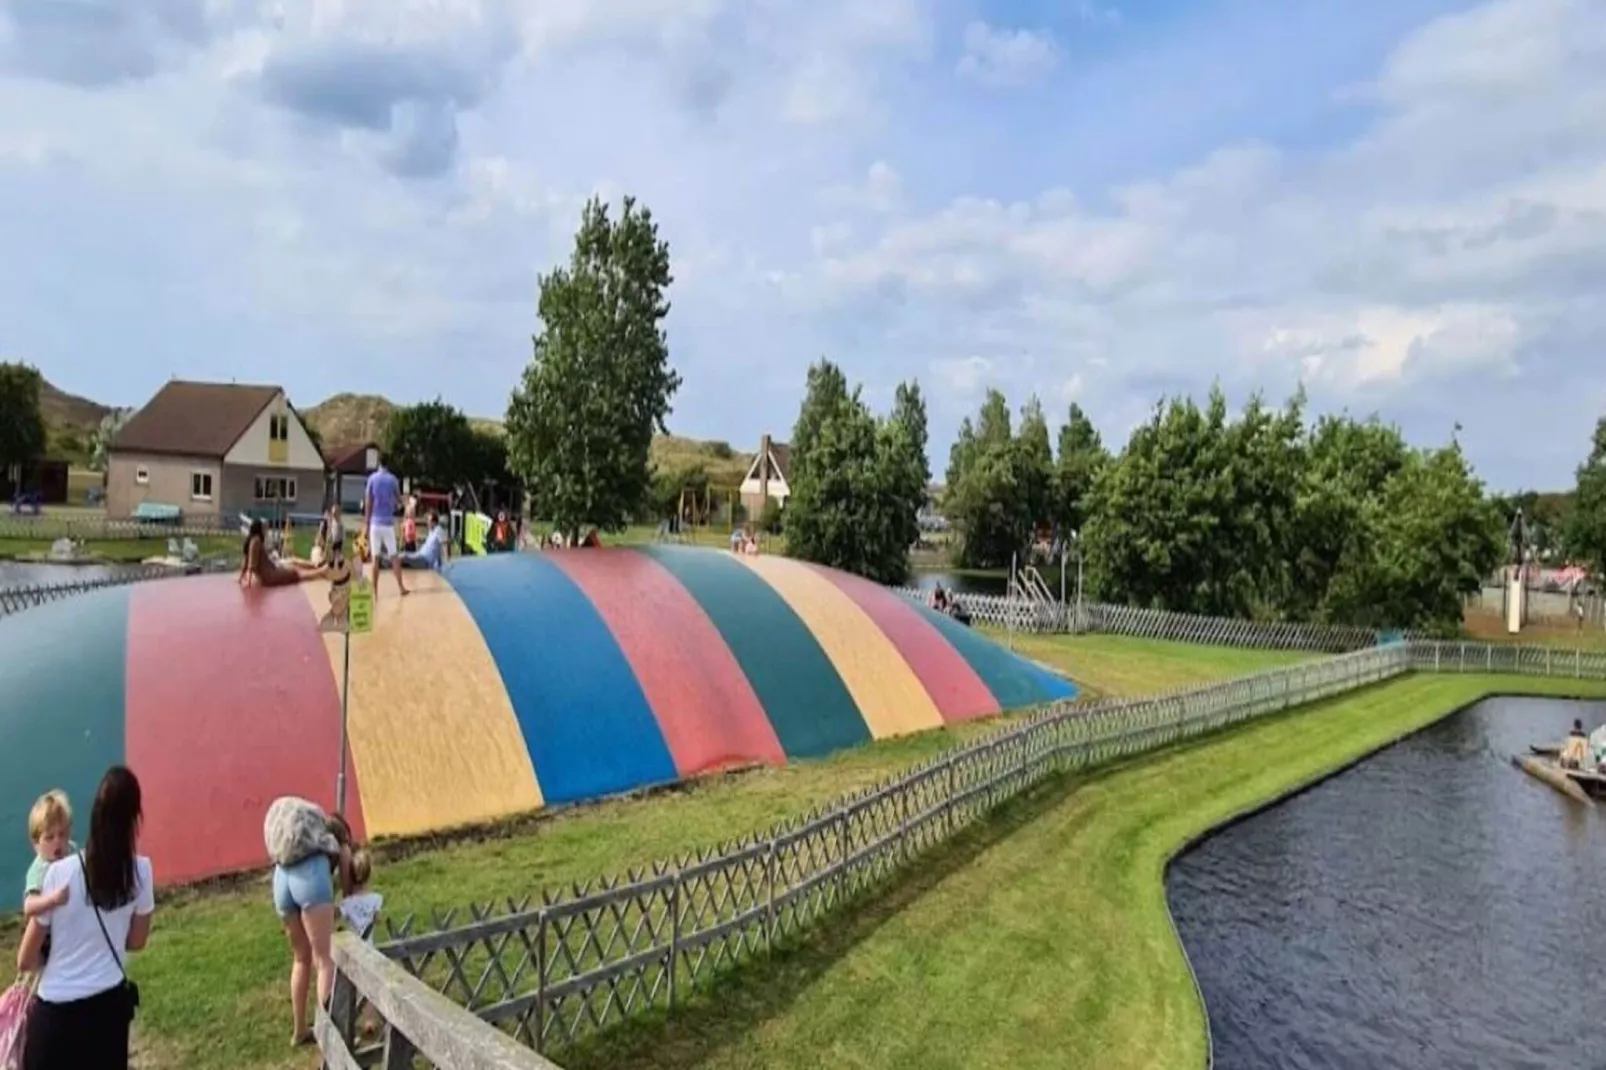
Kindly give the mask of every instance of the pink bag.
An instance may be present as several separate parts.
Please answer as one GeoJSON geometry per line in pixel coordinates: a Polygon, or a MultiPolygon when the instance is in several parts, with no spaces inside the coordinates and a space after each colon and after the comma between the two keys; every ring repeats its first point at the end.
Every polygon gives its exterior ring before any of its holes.
{"type": "Polygon", "coordinates": [[[36,976],[25,976],[20,978],[0,996],[0,1070],[21,1070],[27,1030],[27,1024],[35,1003],[36,976]]]}

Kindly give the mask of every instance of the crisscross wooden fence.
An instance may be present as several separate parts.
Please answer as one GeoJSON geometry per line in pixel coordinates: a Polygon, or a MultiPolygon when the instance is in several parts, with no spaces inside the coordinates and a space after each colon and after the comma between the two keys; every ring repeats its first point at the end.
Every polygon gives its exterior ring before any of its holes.
{"type": "Polygon", "coordinates": [[[387,924],[390,934],[380,950],[426,984],[539,1051],[554,1052],[648,1009],[668,1009],[734,965],[786,943],[843,902],[875,886],[1005,801],[1054,773],[1085,768],[1410,671],[1411,649],[1397,644],[1145,699],[1052,705],[973,744],[959,747],[888,782],[750,838],[611,878],[504,903],[486,903],[387,924]]]}
{"type": "Polygon", "coordinates": [[[462,1070],[559,1070],[551,1063],[425,985],[351,933],[337,934],[332,951],[337,973],[329,1009],[318,1008],[315,1032],[326,1070],[360,1070],[377,1065],[387,1070],[410,1070],[421,1061],[427,1066],[462,1070]],[[383,1031],[376,1039],[366,1037],[359,1021],[359,1006],[383,1022],[383,1031]]]}
{"type": "MultiPolygon", "coordinates": [[[[1380,632],[1365,628],[1296,622],[1271,622],[1204,616],[1100,603],[1082,603],[1079,616],[1075,605],[980,594],[959,594],[959,600],[977,623],[1029,633],[1098,632],[1135,637],[1205,644],[1334,653],[1347,652],[1378,644],[1380,632]]],[[[930,592],[909,588],[897,588],[899,594],[926,605],[930,592]]]]}

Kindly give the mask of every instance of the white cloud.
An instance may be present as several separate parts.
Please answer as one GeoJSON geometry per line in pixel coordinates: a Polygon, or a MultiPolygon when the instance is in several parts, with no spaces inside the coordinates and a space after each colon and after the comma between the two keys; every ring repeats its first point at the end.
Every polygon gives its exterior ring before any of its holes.
{"type": "MultiPolygon", "coordinates": [[[[1420,387],[1544,374],[1564,358],[1557,339],[1587,323],[1606,331],[1606,312],[1593,297],[1606,277],[1606,107],[1587,112],[1576,104],[1606,92],[1605,17],[1599,3],[1507,0],[1427,27],[1404,41],[1383,66],[1376,97],[1387,104],[1376,125],[1346,146],[1296,156],[1261,144],[1226,148],[1170,176],[1116,189],[1102,209],[1057,192],[1016,202],[963,196],[921,216],[905,216],[867,234],[855,252],[832,251],[819,265],[826,294],[857,290],[898,291],[925,344],[961,354],[1007,323],[1036,360],[1030,373],[998,369],[1014,392],[1026,391],[1046,363],[1081,392],[1090,355],[1106,353],[1121,376],[1158,394],[1222,374],[1241,389],[1290,387],[1300,378],[1338,403],[1368,403],[1394,397],[1425,404],[1420,387]],[[1443,147],[1469,165],[1455,182],[1422,146],[1443,147]],[[1490,120],[1489,87],[1520,98],[1521,106],[1490,120]],[[1500,52],[1495,71],[1483,58],[1500,52]]],[[[1606,379],[1606,363],[1572,364],[1572,375],[1606,379]]]]}
{"type": "MultiPolygon", "coordinates": [[[[678,430],[741,442],[790,423],[807,363],[825,353],[872,386],[920,375],[933,402],[933,454],[987,385],[1086,407],[1115,442],[1164,393],[1310,386],[1318,405],[1375,408],[1429,434],[1462,419],[1476,459],[1512,480],[1564,479],[1606,391],[1606,305],[1606,14],[1599,0],[1500,0],[1420,26],[1384,52],[1345,61],[1372,71],[1329,136],[1288,149],[1274,135],[1306,120],[1263,93],[1245,99],[1172,73],[1176,54],[1203,52],[1237,70],[1265,60],[1255,42],[1145,39],[1152,27],[1123,24],[1118,58],[1097,53],[1113,9],[1092,3],[1067,9],[1079,59],[1055,79],[1061,47],[1037,32],[956,23],[937,1],[735,0],[147,0],[121,8],[10,0],[0,6],[0,199],[10,207],[0,271],[0,349],[36,361],[65,387],[136,403],[170,373],[246,378],[270,368],[302,399],[351,388],[451,400],[494,415],[528,354],[537,274],[564,260],[580,206],[591,193],[641,195],[676,254],[670,344],[687,383],[672,418],[678,430]],[[1145,93],[1205,102],[1174,132],[1097,72],[1143,61],[1145,93]],[[1020,89],[1005,100],[956,88],[934,42],[963,39],[965,77],[1020,89]],[[1512,412],[1529,430],[1514,440],[1504,432],[1512,412]]],[[[1374,19],[1377,9],[1319,0],[1298,18],[1272,7],[1257,17],[1308,38],[1287,48],[1347,47],[1319,23],[1374,19]]],[[[1333,100],[1339,86],[1304,85],[1306,100],[1333,100]]]]}
{"type": "Polygon", "coordinates": [[[966,26],[963,35],[963,52],[955,71],[961,76],[993,87],[1010,87],[1024,85],[1046,75],[1058,62],[1059,50],[1052,37],[1045,32],[1026,29],[1010,29],[994,27],[983,21],[973,21],[966,26]]]}

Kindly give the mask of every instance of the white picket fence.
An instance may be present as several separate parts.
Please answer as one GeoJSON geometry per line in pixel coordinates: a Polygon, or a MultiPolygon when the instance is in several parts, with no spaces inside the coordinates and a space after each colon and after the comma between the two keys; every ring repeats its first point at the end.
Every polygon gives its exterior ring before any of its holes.
{"type": "MultiPolygon", "coordinates": [[[[961,594],[956,597],[974,622],[1028,633],[1099,632],[1135,637],[1215,645],[1341,653],[1376,645],[1383,638],[1417,638],[1407,632],[1380,633],[1367,628],[1292,622],[1268,622],[1204,616],[1099,603],[1082,603],[1079,615],[1077,605],[979,594],[961,594]]],[[[929,604],[930,592],[911,588],[896,588],[897,592],[921,604],[929,604]]]]}

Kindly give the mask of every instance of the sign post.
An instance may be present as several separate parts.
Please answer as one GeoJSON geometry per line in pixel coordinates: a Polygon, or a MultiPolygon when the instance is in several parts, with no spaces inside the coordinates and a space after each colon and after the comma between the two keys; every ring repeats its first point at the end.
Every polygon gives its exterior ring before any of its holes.
{"type": "Polygon", "coordinates": [[[344,816],[346,808],[347,771],[349,747],[349,700],[351,645],[351,635],[371,632],[373,621],[373,590],[366,580],[357,577],[352,584],[343,641],[344,649],[341,695],[341,726],[339,771],[337,781],[337,812],[344,816]]]}

